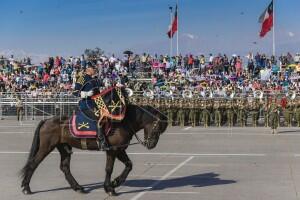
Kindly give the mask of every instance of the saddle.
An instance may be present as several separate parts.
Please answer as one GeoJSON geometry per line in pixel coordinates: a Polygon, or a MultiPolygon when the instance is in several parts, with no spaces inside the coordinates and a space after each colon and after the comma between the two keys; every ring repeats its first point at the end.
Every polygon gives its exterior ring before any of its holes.
{"type": "MultiPolygon", "coordinates": [[[[78,111],[70,118],[69,123],[69,129],[74,138],[96,138],[97,136],[97,121],[95,121],[86,116],[82,111],[78,111]]],[[[108,136],[111,132],[111,123],[103,123],[103,127],[102,125],[105,135],[108,136]]]]}

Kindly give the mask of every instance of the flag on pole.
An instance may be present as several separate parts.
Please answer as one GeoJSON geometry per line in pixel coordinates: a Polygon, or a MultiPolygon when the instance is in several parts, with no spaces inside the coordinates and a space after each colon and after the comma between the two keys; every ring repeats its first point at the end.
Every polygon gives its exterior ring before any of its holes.
{"type": "Polygon", "coordinates": [[[172,24],[171,24],[167,33],[167,34],[169,38],[173,38],[174,35],[178,29],[177,22],[178,18],[177,20],[177,4],[176,7],[174,18],[172,24]]]}
{"type": "Polygon", "coordinates": [[[263,24],[262,25],[262,27],[260,33],[260,37],[264,37],[271,29],[273,26],[273,0],[272,0],[268,7],[265,10],[262,14],[259,19],[259,23],[263,24]]]}

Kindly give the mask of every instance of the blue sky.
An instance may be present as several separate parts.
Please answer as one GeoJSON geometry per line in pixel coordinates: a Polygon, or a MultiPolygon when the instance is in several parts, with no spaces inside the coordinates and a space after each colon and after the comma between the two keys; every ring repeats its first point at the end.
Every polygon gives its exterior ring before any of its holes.
{"type": "MultiPolygon", "coordinates": [[[[120,55],[123,50],[130,49],[139,53],[146,52],[167,54],[169,50],[169,41],[166,34],[170,20],[168,6],[177,4],[175,0],[42,0],[1,0],[0,22],[1,26],[0,51],[8,50],[21,51],[45,55],[79,55],[87,48],[93,48],[97,46],[109,53],[113,52],[120,55]]],[[[258,19],[271,0],[179,0],[179,48],[182,53],[232,53],[245,54],[249,51],[262,51],[271,54],[272,46],[272,34],[268,34],[263,40],[258,37],[260,26],[258,19]]],[[[299,12],[300,0],[275,0],[277,54],[288,51],[295,52],[300,51],[300,16],[299,12]]]]}

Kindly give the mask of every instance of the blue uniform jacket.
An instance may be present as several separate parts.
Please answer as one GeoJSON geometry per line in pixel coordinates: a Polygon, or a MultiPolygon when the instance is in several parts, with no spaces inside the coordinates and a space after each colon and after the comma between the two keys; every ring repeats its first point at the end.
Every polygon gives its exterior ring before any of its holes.
{"type": "MultiPolygon", "coordinates": [[[[77,79],[75,85],[75,89],[73,93],[74,96],[81,97],[81,91],[88,92],[92,90],[93,90],[95,95],[95,91],[98,92],[101,85],[99,79],[95,78],[92,78],[90,75],[84,74],[77,79]]],[[[95,102],[94,104],[93,100],[89,97],[85,98],[81,98],[81,99],[79,102],[79,108],[82,110],[89,109],[93,109],[95,106],[95,102]]]]}

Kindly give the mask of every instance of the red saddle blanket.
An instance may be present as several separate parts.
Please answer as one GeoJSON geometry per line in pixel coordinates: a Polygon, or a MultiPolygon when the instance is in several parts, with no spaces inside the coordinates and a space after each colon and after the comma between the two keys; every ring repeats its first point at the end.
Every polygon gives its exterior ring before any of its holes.
{"type": "MultiPolygon", "coordinates": [[[[97,134],[97,122],[88,118],[81,112],[77,112],[77,113],[73,115],[70,119],[69,124],[69,129],[72,135],[77,138],[96,138],[97,134]]],[[[103,128],[106,136],[110,134],[111,130],[111,124],[109,123],[105,123],[103,128]]]]}

